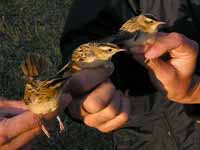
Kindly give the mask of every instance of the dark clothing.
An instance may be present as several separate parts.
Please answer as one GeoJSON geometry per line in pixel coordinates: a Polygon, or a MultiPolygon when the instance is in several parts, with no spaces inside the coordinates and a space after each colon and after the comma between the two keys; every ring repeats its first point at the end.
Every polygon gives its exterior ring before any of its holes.
{"type": "MultiPolygon", "coordinates": [[[[182,105],[165,100],[155,89],[151,83],[146,69],[141,66],[127,54],[120,53],[112,58],[116,68],[114,73],[111,78],[116,87],[122,90],[130,89],[132,95],[137,96],[132,102],[132,115],[129,121],[124,128],[119,130],[114,133],[115,138],[117,142],[118,149],[122,150],[162,150],[191,150],[200,149],[200,134],[197,130],[194,123],[185,113],[182,105]]],[[[139,14],[140,12],[152,14],[161,20],[166,22],[168,24],[160,31],[171,32],[179,32],[200,43],[200,20],[198,16],[200,15],[200,0],[117,0],[76,0],[72,6],[71,10],[67,19],[61,42],[61,51],[63,55],[63,62],[66,62],[73,50],[81,44],[91,41],[101,39],[116,33],[121,25],[131,17],[139,14]]]]}

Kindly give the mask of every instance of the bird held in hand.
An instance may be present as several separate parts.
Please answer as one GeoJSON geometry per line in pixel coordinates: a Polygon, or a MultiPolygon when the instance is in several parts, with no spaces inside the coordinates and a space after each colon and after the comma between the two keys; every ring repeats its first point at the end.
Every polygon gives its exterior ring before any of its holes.
{"type": "Polygon", "coordinates": [[[59,74],[63,72],[67,68],[69,68],[69,72],[75,72],[83,69],[96,68],[102,66],[111,65],[109,64],[112,56],[117,53],[123,51],[127,51],[124,49],[122,49],[116,45],[111,43],[97,42],[91,43],[93,42],[89,43],[88,43],[80,45],[77,49],[75,49],[70,60],[58,73],[59,74]]]}
{"type": "MultiPolygon", "coordinates": [[[[142,46],[146,44],[147,42],[154,43],[156,40],[156,34],[160,25],[165,24],[164,22],[160,21],[157,19],[152,15],[148,14],[144,15],[145,14],[140,14],[139,16],[133,17],[131,18],[123,24],[119,30],[119,32],[113,36],[104,39],[110,42],[114,43],[126,48],[127,49],[134,49],[135,46],[142,46]]],[[[144,62],[147,63],[150,61],[146,59],[145,60],[144,62]]]]}
{"type": "MultiPolygon", "coordinates": [[[[26,83],[25,84],[24,101],[27,106],[31,112],[32,112],[39,115],[44,115],[53,112],[58,109],[58,101],[62,90],[61,90],[63,83],[68,79],[61,77],[57,76],[51,77],[48,79],[40,79],[44,73],[48,71],[49,66],[49,62],[46,58],[41,56],[37,54],[32,54],[27,56],[27,57],[23,62],[21,66],[23,71],[26,83]]],[[[60,129],[60,131],[64,131],[64,126],[59,116],[57,116],[57,120],[59,121],[60,129]]],[[[44,125],[42,125],[42,129],[45,134],[49,137],[50,137],[50,135],[44,125]]]]}
{"type": "Polygon", "coordinates": [[[133,45],[143,45],[148,39],[152,39],[152,41],[155,37],[155,33],[156,34],[160,25],[165,24],[165,23],[160,21],[153,16],[149,14],[143,15],[142,13],[141,15],[134,17],[131,18],[122,25],[117,34],[113,36],[113,40],[111,37],[111,42],[118,44],[122,44],[124,46],[128,48],[131,47],[133,47],[133,45]]]}

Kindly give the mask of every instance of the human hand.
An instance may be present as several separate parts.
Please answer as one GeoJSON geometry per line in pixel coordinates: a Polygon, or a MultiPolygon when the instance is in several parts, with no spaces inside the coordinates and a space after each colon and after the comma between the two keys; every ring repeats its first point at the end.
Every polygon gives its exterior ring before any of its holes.
{"type": "Polygon", "coordinates": [[[150,70],[153,83],[162,91],[164,92],[169,99],[177,102],[184,103],[191,103],[191,101],[185,100],[189,93],[191,81],[195,69],[198,51],[198,44],[195,42],[189,39],[183,35],[176,33],[159,33],[157,39],[154,43],[150,43],[144,46],[132,51],[133,54],[143,53],[146,59],[151,60],[147,64],[147,66],[150,70]],[[164,61],[159,57],[167,53],[168,53],[170,57],[168,60],[164,61]]]}
{"type": "MultiPolygon", "coordinates": [[[[30,142],[41,133],[41,126],[42,118],[35,114],[27,110],[27,108],[23,102],[21,101],[13,101],[2,98],[0,98],[0,149],[3,150],[23,150],[21,149],[27,150],[29,146],[29,142],[30,142]]],[[[71,97],[67,95],[63,95],[63,97],[60,104],[62,111],[67,104],[68,104],[71,99],[71,97]]],[[[52,116],[46,116],[46,118],[51,119],[57,114],[55,113],[50,115],[52,116]]]]}
{"type": "Polygon", "coordinates": [[[96,69],[84,70],[74,74],[71,78],[66,86],[67,92],[71,86],[70,92],[73,96],[73,102],[69,106],[69,111],[73,117],[83,120],[86,125],[97,129],[102,132],[108,132],[116,129],[121,127],[127,122],[130,110],[129,105],[129,101],[120,91],[115,89],[114,85],[108,80],[109,77],[114,70],[111,68],[102,68],[104,67],[96,69]]]}

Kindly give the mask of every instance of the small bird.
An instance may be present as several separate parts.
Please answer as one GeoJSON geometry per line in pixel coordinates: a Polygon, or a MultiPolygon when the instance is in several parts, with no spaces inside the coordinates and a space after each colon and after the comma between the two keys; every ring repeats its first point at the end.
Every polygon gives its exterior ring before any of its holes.
{"type": "Polygon", "coordinates": [[[113,43],[119,43],[124,45],[127,47],[133,47],[133,45],[143,45],[149,39],[153,39],[157,36],[154,35],[158,32],[158,27],[163,24],[165,24],[164,22],[160,21],[153,16],[149,14],[147,15],[140,14],[139,16],[130,18],[128,21],[123,24],[119,30],[119,32],[115,37],[113,43]]]}
{"type": "MultiPolygon", "coordinates": [[[[26,59],[22,62],[21,67],[24,74],[25,79],[26,83],[25,84],[24,101],[30,111],[36,114],[40,115],[44,115],[54,111],[58,108],[58,101],[60,94],[62,90],[61,90],[63,83],[68,79],[66,78],[57,76],[51,77],[48,79],[40,79],[44,73],[48,72],[49,64],[50,64],[47,58],[40,56],[42,55],[34,54],[29,54],[26,59]]],[[[64,131],[64,126],[59,116],[56,117],[59,123],[60,128],[60,132],[64,131]]],[[[44,125],[42,125],[42,129],[45,134],[49,137],[50,137],[50,135],[48,131],[44,125]]]]}
{"type": "Polygon", "coordinates": [[[63,73],[64,69],[65,71],[67,67],[69,71],[67,72],[75,72],[84,69],[95,68],[97,67],[109,65],[112,56],[117,53],[123,51],[127,51],[124,49],[122,49],[115,44],[104,42],[92,42],[84,44],[80,45],[77,49],[75,49],[70,60],[58,73],[58,75],[63,73]]]}
{"type": "MultiPolygon", "coordinates": [[[[111,37],[105,38],[105,40],[116,44],[126,48],[126,49],[133,48],[135,47],[133,46],[140,46],[144,45],[147,41],[152,40],[150,41],[155,42],[156,40],[156,34],[158,31],[159,26],[165,24],[165,22],[160,21],[152,15],[150,14],[140,14],[139,16],[133,17],[131,18],[123,24],[119,30],[119,32],[111,37]]],[[[145,63],[146,63],[150,60],[148,60],[146,58],[145,63]]]]}

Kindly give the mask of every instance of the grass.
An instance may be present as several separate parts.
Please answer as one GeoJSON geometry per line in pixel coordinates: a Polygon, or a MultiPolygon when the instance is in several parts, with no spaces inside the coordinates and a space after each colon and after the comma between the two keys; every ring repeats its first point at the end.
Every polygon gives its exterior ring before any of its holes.
{"type": "MultiPolygon", "coordinates": [[[[52,1],[46,0],[1,0],[0,3],[0,96],[2,96],[11,99],[20,99],[23,97],[24,83],[21,70],[20,65],[27,53],[36,52],[48,57],[53,62],[52,71],[53,73],[61,62],[61,55],[59,49],[59,42],[63,27],[64,27],[65,19],[72,1],[70,0],[56,0],[52,1]]],[[[40,137],[33,146],[33,150],[63,150],[67,149],[74,150],[111,150],[112,146],[111,135],[102,134],[93,129],[88,128],[69,119],[66,115],[62,114],[67,130],[64,134],[59,134],[57,129],[53,128],[55,133],[52,139],[48,139],[45,137],[40,137]]]]}

